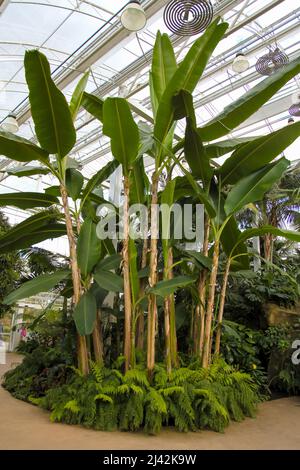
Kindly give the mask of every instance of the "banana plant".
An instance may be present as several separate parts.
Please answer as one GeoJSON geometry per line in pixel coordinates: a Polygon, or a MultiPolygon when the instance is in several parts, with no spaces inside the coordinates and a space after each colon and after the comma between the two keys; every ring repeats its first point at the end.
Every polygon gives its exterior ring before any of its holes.
{"type": "MultiPolygon", "coordinates": [[[[205,313],[204,335],[200,332],[202,350],[199,351],[202,356],[202,366],[207,367],[211,359],[212,329],[215,299],[215,292],[219,261],[220,245],[228,256],[228,262],[225,270],[218,316],[218,328],[215,352],[219,352],[221,326],[224,308],[227,281],[231,264],[247,254],[246,248],[234,218],[235,214],[248,204],[262,199],[265,194],[281,176],[290,163],[284,158],[271,163],[282,152],[299,137],[300,133],[299,123],[286,127],[267,136],[259,137],[242,143],[238,141],[236,148],[231,146],[226,148],[234,151],[221,167],[216,170],[211,165],[211,152],[209,155],[202,140],[202,130],[196,128],[195,115],[191,95],[183,90],[174,97],[174,107],[177,117],[186,117],[186,132],[183,144],[185,158],[195,179],[202,182],[202,187],[208,191],[207,195],[215,207],[216,217],[209,217],[214,240],[213,261],[209,284],[205,313]]],[[[240,122],[236,116],[240,110],[242,99],[231,106],[231,114],[234,124],[240,122]],[[232,112],[235,107],[237,112],[232,112]]],[[[261,90],[266,88],[261,83],[257,90],[258,102],[262,99],[261,90]]],[[[252,92],[248,97],[253,108],[255,102],[252,92]]],[[[278,81],[282,82],[282,71],[278,76],[278,81]]],[[[298,66],[294,64],[293,70],[299,70],[299,59],[298,66]]],[[[272,80],[273,89],[277,90],[276,83],[272,80]]],[[[268,96],[270,84],[265,95],[268,96]]],[[[211,130],[216,128],[217,124],[212,126],[211,130]]],[[[219,144],[213,144],[217,150],[219,144]]],[[[285,75],[290,76],[290,69],[285,75]]],[[[217,134],[212,133],[213,138],[217,134]]]]}
{"type": "MultiPolygon", "coordinates": [[[[9,303],[31,293],[71,277],[74,306],[74,319],[78,332],[78,360],[83,373],[88,373],[88,355],[86,336],[93,334],[94,353],[102,364],[101,341],[99,334],[99,310],[102,306],[95,291],[124,293],[125,324],[124,329],[124,353],[126,371],[135,364],[135,345],[143,347],[145,328],[142,301],[146,297],[148,301],[147,332],[147,366],[150,378],[155,367],[158,305],[163,298],[166,361],[168,372],[176,365],[176,348],[175,292],[181,288],[190,288],[196,303],[194,330],[195,351],[206,368],[211,361],[214,327],[217,322],[215,351],[218,355],[229,270],[247,268],[249,255],[245,242],[258,232],[239,230],[235,215],[247,205],[259,201],[281,176],[290,163],[283,157],[277,158],[300,134],[300,123],[286,127],[268,135],[253,138],[220,140],[256,112],[283,86],[300,72],[299,58],[261,82],[202,128],[198,128],[192,95],[212,54],[226,32],[228,25],[217,18],[194,43],[181,63],[177,64],[172,44],[166,34],[157,33],[149,80],[154,126],[136,125],[127,100],[120,98],[101,99],[85,92],[88,74],[84,75],[78,84],[69,104],[52,79],[47,58],[38,51],[27,51],[25,58],[25,71],[32,116],[39,145],[8,133],[0,132],[0,153],[27,166],[10,169],[9,173],[19,177],[50,173],[57,179],[57,184],[44,192],[0,195],[0,206],[9,205],[27,210],[43,208],[0,238],[0,252],[24,248],[34,243],[67,234],[70,250],[70,271],[56,273],[24,285],[7,299],[9,303]],[[174,244],[170,238],[162,239],[163,279],[159,279],[159,221],[157,215],[157,202],[164,202],[171,206],[184,195],[191,196],[205,207],[205,233],[202,251],[184,255],[201,265],[196,279],[193,274],[174,276],[174,244]],[[86,182],[70,155],[77,139],[74,122],[81,105],[103,124],[103,133],[109,137],[114,159],[86,182]],[[99,217],[94,208],[104,201],[97,188],[122,164],[124,183],[124,232],[121,257],[107,241],[97,239],[96,229],[99,217]],[[150,240],[143,241],[142,260],[139,264],[137,245],[130,237],[129,209],[132,204],[146,201],[150,214],[150,240]],[[219,305],[216,313],[216,285],[221,251],[227,256],[219,305]],[[154,166],[150,189],[143,166],[144,153],[153,158],[154,166]],[[184,118],[186,123],[185,136],[179,143],[175,134],[176,122],[184,118]],[[167,186],[160,192],[159,181],[164,170],[168,175],[167,186]],[[229,157],[221,167],[215,160],[228,153],[229,157]],[[182,172],[181,178],[171,178],[174,166],[182,172]],[[118,276],[121,259],[123,276],[118,276]],[[184,157],[190,169],[182,163],[184,157]],[[149,275],[147,287],[143,281],[149,275]]],[[[277,235],[299,241],[299,234],[281,230],[277,235]]],[[[273,233],[274,227],[262,227],[260,233],[273,233]]],[[[169,229],[171,219],[165,219],[169,229]]]]}
{"type": "MultiPolygon", "coordinates": [[[[92,322],[86,330],[80,327],[85,318],[87,289],[86,278],[100,257],[99,245],[94,233],[95,225],[89,220],[85,220],[82,234],[80,235],[83,209],[95,196],[92,191],[116,169],[116,163],[110,164],[99,172],[84,187],[84,179],[76,164],[69,156],[76,142],[75,119],[80,108],[89,74],[85,73],[76,87],[69,105],[63,94],[56,86],[52,78],[49,64],[46,57],[37,50],[26,51],[24,62],[26,80],[28,85],[30,106],[38,145],[9,133],[0,132],[0,153],[13,160],[26,163],[38,162],[39,166],[16,168],[9,173],[19,177],[40,174],[51,174],[58,180],[58,187],[49,189],[43,193],[26,193],[2,195],[0,204],[25,209],[47,208],[48,209],[30,217],[7,233],[0,241],[1,252],[24,248],[51,238],[67,235],[70,249],[70,271],[73,286],[74,316],[79,333],[78,338],[78,363],[83,373],[87,374],[89,368],[86,335],[91,332],[92,322]],[[78,253],[76,240],[79,235],[80,249],[78,253]],[[53,211],[51,207],[57,207],[59,211],[53,211]],[[81,207],[76,207],[79,199],[81,207]],[[86,240],[91,243],[87,248],[86,240]],[[64,223],[57,223],[62,221],[61,209],[64,223]],[[86,250],[83,257],[82,250],[86,250]]],[[[43,278],[26,283],[6,300],[10,303],[14,299],[18,299],[26,293],[43,291],[46,284],[43,278]]],[[[48,285],[57,280],[60,273],[55,273],[47,278],[48,285]]]]}
{"type": "Polygon", "coordinates": [[[130,194],[131,180],[130,176],[132,172],[134,164],[138,157],[140,144],[140,136],[138,127],[133,118],[128,104],[126,100],[121,98],[108,98],[104,101],[103,108],[103,133],[110,137],[112,154],[115,158],[122,166],[124,178],[123,226],[123,248],[122,252],[123,264],[124,290],[125,329],[124,338],[125,372],[129,369],[132,364],[132,334],[133,324],[132,305],[134,301],[133,296],[134,292],[132,278],[136,279],[132,272],[134,260],[132,253],[129,234],[129,216],[130,194]]]}
{"type": "MultiPolygon", "coordinates": [[[[149,207],[151,214],[151,226],[148,297],[147,346],[147,366],[150,376],[155,364],[155,345],[157,317],[157,297],[162,293],[166,296],[172,294],[181,286],[185,285],[182,279],[168,279],[168,273],[172,273],[171,262],[172,246],[164,244],[164,280],[158,280],[158,224],[156,206],[159,199],[159,178],[163,171],[175,165],[183,171],[183,185],[188,184],[197,200],[205,206],[205,233],[202,257],[207,260],[209,253],[212,259],[211,268],[205,267],[197,282],[199,304],[197,328],[197,349],[205,367],[209,364],[211,353],[212,327],[220,249],[226,253],[232,269],[245,269],[248,254],[234,215],[248,203],[259,200],[268,188],[278,179],[289,163],[284,159],[273,162],[279,154],[299,136],[299,125],[290,126],[268,136],[212,142],[229,133],[260,109],[279,89],[300,72],[299,58],[261,82],[227,108],[218,116],[202,128],[198,128],[191,96],[204,71],[212,53],[223,37],[228,27],[217,18],[200,38],[196,40],[181,63],[177,65],[173,47],[167,35],[157,33],[149,79],[150,93],[154,122],[152,134],[148,136],[149,145],[145,152],[154,160],[149,207]],[[185,138],[174,144],[174,132],[177,120],[186,117],[186,129],[185,138]],[[219,169],[213,160],[230,153],[231,157],[219,169]],[[183,156],[189,165],[190,171],[186,170],[182,162],[183,156]]],[[[105,104],[100,98],[84,93],[82,105],[100,121],[104,120],[105,104]]],[[[165,329],[170,332],[169,305],[165,300],[165,329]]],[[[112,123],[117,119],[111,121],[108,135],[113,136],[114,131],[112,123]]],[[[170,339],[166,334],[166,351],[170,351],[170,339]]],[[[171,191],[172,181],[167,189],[171,191]]],[[[169,354],[166,359],[170,362],[169,354]]]]}

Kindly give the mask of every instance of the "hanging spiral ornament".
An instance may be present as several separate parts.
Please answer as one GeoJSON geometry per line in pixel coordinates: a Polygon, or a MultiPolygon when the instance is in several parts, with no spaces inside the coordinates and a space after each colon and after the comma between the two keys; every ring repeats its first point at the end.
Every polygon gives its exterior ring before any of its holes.
{"type": "Polygon", "coordinates": [[[289,59],[287,55],[276,46],[276,49],[266,54],[259,58],[256,64],[256,70],[259,74],[264,75],[270,76],[279,69],[289,63],[289,59]]]}
{"type": "Polygon", "coordinates": [[[300,103],[296,104],[293,104],[289,109],[289,113],[291,116],[300,117],[300,103]]]}
{"type": "Polygon", "coordinates": [[[171,0],[167,5],[164,11],[164,21],[169,30],[179,36],[190,36],[198,34],[204,31],[212,21],[214,12],[213,7],[210,0],[171,0]]]}

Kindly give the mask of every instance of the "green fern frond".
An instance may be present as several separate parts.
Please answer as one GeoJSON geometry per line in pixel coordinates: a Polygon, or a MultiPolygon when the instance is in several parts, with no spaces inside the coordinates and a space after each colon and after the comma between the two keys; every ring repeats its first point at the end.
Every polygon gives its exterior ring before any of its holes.
{"type": "Polygon", "coordinates": [[[124,383],[131,384],[131,383],[135,383],[139,385],[142,385],[147,388],[149,387],[149,383],[146,372],[145,370],[133,369],[132,369],[128,371],[127,372],[124,377],[124,383]]]}
{"type": "Polygon", "coordinates": [[[71,411],[73,413],[78,414],[80,412],[80,408],[76,400],[70,400],[64,405],[64,409],[67,410],[71,411]]]}
{"type": "Polygon", "coordinates": [[[128,394],[130,393],[130,389],[129,385],[125,384],[123,384],[117,387],[117,394],[123,395],[124,394],[128,394]]]}
{"type": "Polygon", "coordinates": [[[160,389],[157,391],[165,397],[170,396],[177,393],[179,394],[184,392],[184,388],[181,386],[169,386],[171,387],[160,389]]]}
{"type": "Polygon", "coordinates": [[[95,401],[100,400],[104,402],[110,403],[113,404],[113,401],[111,397],[103,393],[98,393],[100,394],[97,394],[94,398],[95,401]]]}
{"type": "Polygon", "coordinates": [[[90,362],[91,371],[96,380],[96,381],[98,384],[102,384],[103,382],[104,376],[103,367],[99,366],[100,365],[95,362],[91,361],[90,362]]]}
{"type": "Polygon", "coordinates": [[[131,383],[130,388],[135,394],[143,395],[144,393],[143,389],[140,387],[134,384],[132,384],[131,383]]]}

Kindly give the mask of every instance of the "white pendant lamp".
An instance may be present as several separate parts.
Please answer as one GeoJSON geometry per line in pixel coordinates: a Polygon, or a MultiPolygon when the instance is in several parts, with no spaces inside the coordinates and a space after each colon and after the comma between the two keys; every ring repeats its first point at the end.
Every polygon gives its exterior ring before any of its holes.
{"type": "Polygon", "coordinates": [[[145,27],[147,20],[145,11],[141,5],[140,0],[131,0],[128,4],[124,9],[121,15],[121,22],[124,27],[129,31],[137,32],[141,30],[145,27]]]}
{"type": "Polygon", "coordinates": [[[240,53],[237,54],[232,64],[232,70],[236,73],[241,73],[246,71],[249,69],[250,65],[249,61],[245,55],[246,54],[240,53]]]}
{"type": "Polygon", "coordinates": [[[5,119],[2,124],[1,126],[4,131],[12,133],[17,133],[19,129],[19,126],[15,115],[13,114],[9,114],[5,119]]]}

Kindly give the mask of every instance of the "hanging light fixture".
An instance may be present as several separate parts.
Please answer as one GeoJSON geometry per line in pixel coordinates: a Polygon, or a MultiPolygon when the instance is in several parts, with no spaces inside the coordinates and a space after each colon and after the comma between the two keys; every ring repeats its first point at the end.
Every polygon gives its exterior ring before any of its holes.
{"type": "Polygon", "coordinates": [[[146,14],[141,4],[140,0],[131,0],[124,9],[121,15],[121,22],[126,30],[136,32],[142,30],[145,26],[147,21],[146,14]]]}
{"type": "Polygon", "coordinates": [[[271,49],[269,53],[264,55],[259,58],[256,64],[256,70],[259,74],[264,75],[270,76],[279,69],[289,63],[289,59],[285,52],[276,47],[273,51],[271,49]]]}
{"type": "Polygon", "coordinates": [[[246,71],[249,69],[250,65],[249,61],[245,55],[241,52],[239,52],[236,56],[232,64],[232,70],[237,73],[241,73],[246,71]]]}
{"type": "Polygon", "coordinates": [[[292,105],[289,109],[289,113],[291,116],[300,117],[300,103],[292,105]]]}
{"type": "Polygon", "coordinates": [[[210,0],[171,0],[167,5],[164,11],[164,21],[168,29],[175,34],[179,36],[190,36],[198,34],[204,31],[210,24],[213,18],[214,10],[210,0]]]}
{"type": "Polygon", "coordinates": [[[1,126],[4,131],[13,133],[17,133],[19,129],[19,126],[15,115],[11,113],[6,117],[1,126]]]}

